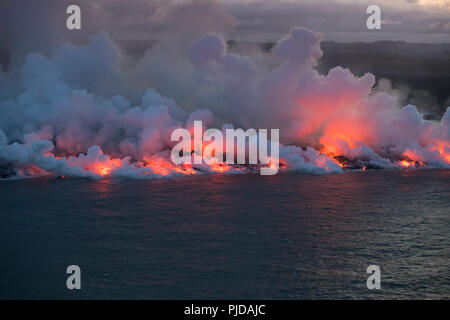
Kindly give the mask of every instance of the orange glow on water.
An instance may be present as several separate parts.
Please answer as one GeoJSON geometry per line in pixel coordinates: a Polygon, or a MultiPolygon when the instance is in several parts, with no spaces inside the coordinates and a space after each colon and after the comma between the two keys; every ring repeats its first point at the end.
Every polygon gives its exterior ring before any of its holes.
{"type": "Polygon", "coordinates": [[[152,157],[144,157],[144,159],[141,163],[143,167],[152,169],[153,173],[163,176],[167,176],[174,173],[189,175],[197,174],[197,171],[193,169],[192,165],[189,164],[175,165],[170,161],[158,156],[154,156],[152,157]]]}
{"type": "Polygon", "coordinates": [[[231,170],[231,166],[230,166],[226,164],[222,164],[214,163],[210,165],[210,170],[219,173],[223,173],[227,172],[231,170]]]}
{"type": "Polygon", "coordinates": [[[106,176],[110,174],[112,170],[119,168],[122,166],[122,161],[119,159],[112,159],[100,162],[95,162],[89,166],[88,167],[89,170],[102,176],[106,176]]]}
{"type": "Polygon", "coordinates": [[[403,167],[405,168],[412,167],[416,164],[412,161],[404,160],[402,160],[398,163],[403,167]]]}
{"type": "MultiPolygon", "coordinates": [[[[68,167],[82,169],[89,177],[89,173],[103,177],[109,176],[117,169],[134,170],[137,175],[149,176],[153,175],[166,176],[194,175],[204,172],[226,173],[231,172],[250,171],[255,168],[230,165],[217,161],[211,164],[194,165],[188,164],[174,165],[167,153],[159,155],[143,155],[141,159],[133,159],[129,157],[119,158],[103,153],[100,149],[89,154],[78,155],[72,154],[66,155],[62,152],[46,152],[44,156],[64,161],[68,167]]],[[[369,146],[374,139],[373,129],[370,125],[360,121],[356,118],[349,117],[348,119],[340,119],[330,122],[324,127],[318,140],[321,145],[315,146],[320,156],[310,158],[306,157],[304,161],[311,161],[318,167],[323,168],[327,172],[332,172],[334,163],[345,170],[358,169],[364,171],[373,168],[371,163],[358,162],[354,155],[362,146],[369,146]]],[[[392,161],[393,165],[399,168],[410,168],[426,166],[431,153],[435,160],[450,164],[450,142],[441,138],[428,141],[422,146],[406,148],[392,161]]],[[[52,174],[34,165],[30,164],[17,169],[19,175],[36,175],[52,174]]],[[[278,165],[273,161],[269,161],[268,167],[274,170],[284,167],[291,168],[290,160],[281,158],[278,165]]],[[[59,177],[64,178],[72,174],[61,171],[59,177]]],[[[210,142],[205,142],[201,145],[203,151],[210,142]]],[[[216,156],[215,149],[210,156],[216,156]]]]}

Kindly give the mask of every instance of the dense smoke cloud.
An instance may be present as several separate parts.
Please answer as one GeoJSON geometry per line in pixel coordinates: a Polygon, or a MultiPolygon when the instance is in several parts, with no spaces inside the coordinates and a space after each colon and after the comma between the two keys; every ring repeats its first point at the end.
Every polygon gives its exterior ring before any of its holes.
{"type": "Polygon", "coordinates": [[[404,166],[425,165],[450,168],[450,112],[448,108],[441,122],[425,120],[414,106],[399,107],[397,98],[382,92],[371,92],[376,79],[370,73],[357,78],[349,70],[338,67],[321,76],[315,68],[322,54],[320,47],[322,35],[305,28],[293,28],[287,36],[278,42],[272,53],[281,64],[275,69],[266,68],[248,57],[229,52],[224,36],[234,25],[234,19],[217,3],[204,0],[173,2],[170,11],[165,5],[152,11],[155,21],[165,20],[164,37],[139,60],[130,62],[108,33],[103,31],[92,36],[87,43],[77,45],[65,43],[56,46],[50,53],[28,53],[21,66],[0,74],[0,166],[12,167],[20,175],[52,174],[92,177],[113,175],[143,178],[192,174],[200,172],[242,172],[241,168],[190,167],[173,165],[169,158],[171,147],[170,134],[174,129],[182,127],[191,128],[194,120],[202,120],[206,127],[280,128],[283,146],[280,155],[285,169],[322,173],[342,171],[339,155],[361,167],[393,168],[404,166]]]}
{"type": "Polygon", "coordinates": [[[38,1],[18,0],[3,0],[0,4],[0,56],[8,58],[3,63],[7,62],[12,67],[20,67],[26,54],[34,52],[40,52],[48,55],[60,45],[68,42],[80,45],[86,43],[92,35],[105,30],[117,45],[121,45],[125,42],[136,40],[152,41],[157,40],[165,40],[178,47],[189,44],[197,37],[205,32],[214,32],[225,33],[233,28],[236,23],[235,18],[217,2],[209,0],[135,0],[126,4],[121,0],[79,0],[75,1],[65,0],[42,0],[38,1]],[[67,6],[75,4],[82,8],[81,21],[82,19],[82,30],[70,30],[66,28],[67,6]]]}

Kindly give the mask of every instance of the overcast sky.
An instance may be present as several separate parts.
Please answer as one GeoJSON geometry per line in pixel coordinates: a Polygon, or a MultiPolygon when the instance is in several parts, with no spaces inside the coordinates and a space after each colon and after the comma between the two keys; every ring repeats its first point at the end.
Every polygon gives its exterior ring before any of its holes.
{"type": "Polygon", "coordinates": [[[105,29],[115,40],[143,39],[152,40],[167,36],[169,32],[177,30],[180,40],[190,32],[196,35],[207,32],[223,33],[229,39],[253,41],[276,41],[284,37],[293,26],[305,27],[324,33],[324,39],[342,42],[389,40],[402,40],[410,42],[443,42],[450,43],[450,0],[126,0],[41,0],[37,1],[21,0],[0,0],[0,54],[3,47],[23,47],[28,50],[49,49],[63,40],[84,42],[89,36],[105,29]],[[82,17],[82,31],[67,31],[65,22],[67,18],[66,9],[69,4],[76,4],[81,7],[82,17]],[[368,30],[366,26],[367,15],[366,10],[371,3],[381,6],[382,30],[368,30]]]}
{"type": "Polygon", "coordinates": [[[238,24],[233,33],[233,37],[250,40],[254,39],[269,40],[277,39],[291,27],[295,25],[307,27],[325,34],[325,40],[345,41],[403,40],[414,42],[450,42],[450,0],[219,0],[238,19],[238,24]],[[366,9],[371,4],[380,5],[382,16],[382,29],[373,31],[366,28],[366,9]]]}

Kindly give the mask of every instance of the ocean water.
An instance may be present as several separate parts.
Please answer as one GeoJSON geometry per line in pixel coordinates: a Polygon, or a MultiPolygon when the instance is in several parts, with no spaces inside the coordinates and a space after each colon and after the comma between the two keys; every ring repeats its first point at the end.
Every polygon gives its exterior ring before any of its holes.
{"type": "Polygon", "coordinates": [[[450,299],[450,170],[359,171],[333,175],[279,174],[275,176],[243,175],[217,175],[153,181],[130,180],[36,179],[0,181],[0,298],[63,299],[310,299],[450,299]],[[74,264],[81,267],[81,290],[67,290],[66,285],[66,267],[74,264]],[[366,288],[367,267],[373,264],[381,267],[381,290],[370,290],[366,288]]]}

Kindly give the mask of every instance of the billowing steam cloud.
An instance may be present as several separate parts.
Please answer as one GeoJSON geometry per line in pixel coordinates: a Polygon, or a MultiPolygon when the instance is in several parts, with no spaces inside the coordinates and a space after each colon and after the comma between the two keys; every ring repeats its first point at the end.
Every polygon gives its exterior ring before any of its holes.
{"type": "Polygon", "coordinates": [[[395,98],[386,93],[371,93],[376,79],[370,74],[357,78],[348,70],[338,67],[333,69],[326,75],[319,74],[314,68],[322,54],[320,47],[321,35],[304,28],[293,28],[287,37],[281,40],[272,52],[281,65],[272,70],[258,64],[250,58],[227,52],[227,43],[221,34],[233,26],[233,19],[209,1],[181,2],[184,11],[170,11],[167,16],[183,14],[186,19],[195,19],[197,5],[213,16],[185,31],[178,19],[172,20],[165,35],[141,60],[130,63],[106,32],[97,33],[84,45],[62,44],[48,56],[38,53],[28,54],[21,68],[0,74],[0,169],[21,176],[47,174],[66,176],[99,177],[110,175],[144,178],[197,174],[201,172],[248,172],[247,168],[226,166],[175,166],[170,161],[170,151],[174,144],[169,140],[172,130],[182,127],[191,128],[194,120],[202,120],[206,127],[280,128],[282,146],[280,150],[282,169],[322,173],[343,172],[343,168],[396,168],[414,166],[450,167],[450,108],[439,122],[425,120],[413,105],[399,107],[395,98]]]}

